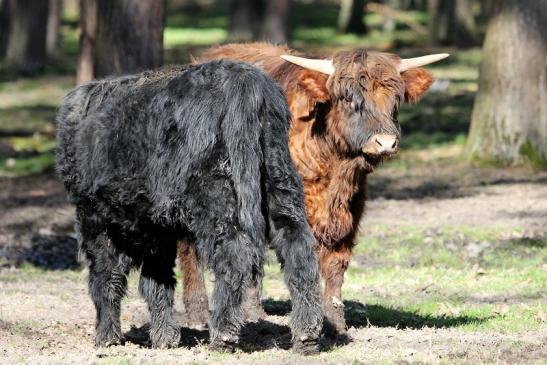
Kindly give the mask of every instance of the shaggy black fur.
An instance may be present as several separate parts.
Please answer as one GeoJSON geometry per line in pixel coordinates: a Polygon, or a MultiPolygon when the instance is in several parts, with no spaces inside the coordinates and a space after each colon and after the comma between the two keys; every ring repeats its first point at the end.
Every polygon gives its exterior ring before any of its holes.
{"type": "Polygon", "coordinates": [[[215,61],[193,66],[184,66],[95,82],[79,87],[67,95],[57,117],[58,129],[57,169],[76,207],[81,246],[90,263],[89,289],[97,311],[96,345],[107,345],[121,343],[120,303],[127,286],[127,275],[131,268],[141,267],[139,290],[147,302],[151,315],[150,338],[155,347],[176,346],[180,340],[180,329],[171,316],[175,283],[174,272],[177,239],[195,240],[200,255],[214,272],[215,281],[210,322],[211,347],[232,348],[237,342],[243,319],[241,303],[251,280],[262,273],[266,241],[272,242],[284,267],[285,281],[291,293],[293,308],[291,323],[295,349],[304,352],[316,348],[322,323],[317,260],[312,247],[314,241],[306,221],[301,183],[289,156],[287,132],[290,115],[283,94],[277,85],[257,69],[249,65],[228,61],[215,61]]]}

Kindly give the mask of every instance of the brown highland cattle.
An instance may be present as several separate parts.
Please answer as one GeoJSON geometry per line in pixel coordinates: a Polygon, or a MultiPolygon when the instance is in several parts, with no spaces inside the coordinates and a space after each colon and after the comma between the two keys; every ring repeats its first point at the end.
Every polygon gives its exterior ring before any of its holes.
{"type": "MultiPolygon", "coordinates": [[[[289,136],[290,153],[303,181],[308,221],[317,240],[316,249],[322,276],[325,282],[323,298],[326,318],[338,333],[343,333],[346,329],[341,291],[345,272],[350,262],[360,220],[364,211],[367,192],[366,178],[382,160],[398,152],[400,140],[400,128],[397,118],[397,111],[402,101],[416,102],[423,96],[433,81],[432,75],[421,66],[444,59],[448,54],[433,55],[403,60],[395,54],[372,52],[363,49],[347,52],[340,52],[328,59],[309,59],[284,46],[276,46],[265,43],[231,44],[210,49],[201,56],[203,61],[223,58],[248,62],[262,69],[284,89],[293,118],[289,136]]],[[[189,317],[196,323],[207,321],[207,298],[200,267],[197,263],[194,247],[191,243],[180,242],[179,247],[179,259],[182,263],[183,276],[184,304],[189,317]]],[[[257,286],[249,296],[250,313],[260,313],[259,290],[261,278],[257,278],[257,286]]]]}

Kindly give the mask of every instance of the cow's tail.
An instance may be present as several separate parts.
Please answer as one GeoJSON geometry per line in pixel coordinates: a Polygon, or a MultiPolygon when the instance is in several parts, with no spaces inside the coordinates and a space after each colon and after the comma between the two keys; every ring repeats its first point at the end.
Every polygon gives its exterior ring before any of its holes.
{"type": "Polygon", "coordinates": [[[262,167],[264,162],[264,156],[262,148],[262,130],[265,119],[263,115],[266,105],[266,100],[268,88],[275,84],[260,72],[252,67],[243,71],[231,73],[226,81],[231,94],[227,96],[228,100],[226,113],[222,125],[223,137],[230,162],[231,174],[237,199],[239,224],[244,231],[251,235],[252,240],[265,241],[266,224],[262,210],[263,192],[261,186],[262,167]]]}

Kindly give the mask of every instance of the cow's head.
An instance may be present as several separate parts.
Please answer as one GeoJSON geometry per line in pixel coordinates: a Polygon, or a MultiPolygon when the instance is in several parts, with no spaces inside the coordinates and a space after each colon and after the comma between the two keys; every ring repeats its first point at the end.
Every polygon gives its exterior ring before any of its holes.
{"type": "Polygon", "coordinates": [[[330,106],[325,119],[329,126],[337,137],[336,145],[350,154],[363,154],[370,165],[376,165],[383,157],[392,155],[398,151],[400,140],[400,129],[397,117],[397,111],[401,101],[415,102],[421,98],[433,81],[432,75],[421,66],[440,60],[448,56],[447,54],[432,55],[404,60],[393,54],[368,52],[364,50],[338,53],[332,60],[311,59],[287,55],[280,56],[285,60],[313,71],[317,71],[324,75],[320,78],[314,77],[315,72],[300,75],[300,84],[310,94],[316,93],[320,96],[316,98],[321,104],[330,106]],[[327,94],[321,97],[321,89],[327,94]]]}

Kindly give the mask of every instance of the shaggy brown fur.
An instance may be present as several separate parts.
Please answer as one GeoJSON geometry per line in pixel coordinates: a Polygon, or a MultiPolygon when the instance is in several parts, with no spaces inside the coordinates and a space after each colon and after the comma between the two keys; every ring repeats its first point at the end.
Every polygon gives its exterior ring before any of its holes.
{"type": "MultiPolygon", "coordinates": [[[[308,221],[317,241],[316,247],[322,276],[325,281],[324,301],[327,317],[339,332],[344,332],[345,326],[341,290],[345,272],[350,262],[360,219],[364,212],[366,197],[366,177],[380,163],[381,157],[364,155],[355,141],[359,135],[349,121],[348,110],[358,112],[362,117],[360,123],[368,123],[366,139],[379,132],[400,135],[396,114],[397,109],[402,99],[412,102],[416,101],[427,91],[433,80],[431,74],[422,68],[407,71],[401,74],[395,69],[400,58],[393,54],[368,52],[364,50],[342,52],[330,57],[314,57],[333,59],[336,71],[331,77],[282,60],[279,56],[285,54],[301,55],[285,46],[275,46],[264,43],[247,44],[232,44],[210,49],[203,54],[202,59],[207,60],[224,58],[245,61],[259,67],[280,84],[285,92],[293,118],[289,139],[289,147],[292,158],[303,180],[308,221]]],[[[190,272],[183,272],[184,280],[191,280],[196,276],[190,272]]],[[[185,260],[182,249],[179,254],[180,260],[185,260]]],[[[191,270],[192,265],[184,265],[185,270],[191,270]]],[[[184,293],[185,298],[193,293],[184,293]]]]}

